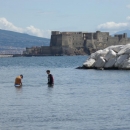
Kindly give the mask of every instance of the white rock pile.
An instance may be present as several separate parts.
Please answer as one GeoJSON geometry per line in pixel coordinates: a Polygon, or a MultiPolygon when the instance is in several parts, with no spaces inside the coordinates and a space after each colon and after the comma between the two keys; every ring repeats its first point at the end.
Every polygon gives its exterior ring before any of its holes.
{"type": "Polygon", "coordinates": [[[83,67],[86,68],[90,69],[93,68],[102,69],[100,68],[105,69],[130,69],[130,44],[125,44],[127,45],[120,45],[110,46],[106,48],[103,50],[99,50],[94,53],[93,52],[84,64],[83,62],[83,67]]]}

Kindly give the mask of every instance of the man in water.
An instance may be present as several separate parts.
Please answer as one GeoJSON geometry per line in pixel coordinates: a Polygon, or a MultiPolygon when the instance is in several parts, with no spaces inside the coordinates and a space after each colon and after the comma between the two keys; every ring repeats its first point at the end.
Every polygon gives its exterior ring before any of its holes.
{"type": "Polygon", "coordinates": [[[46,72],[48,75],[48,83],[47,84],[51,86],[54,84],[54,79],[52,74],[50,74],[50,70],[47,70],[46,72]]]}
{"type": "Polygon", "coordinates": [[[21,80],[23,79],[23,75],[20,75],[16,77],[15,82],[15,86],[22,86],[22,84],[21,80]]]}

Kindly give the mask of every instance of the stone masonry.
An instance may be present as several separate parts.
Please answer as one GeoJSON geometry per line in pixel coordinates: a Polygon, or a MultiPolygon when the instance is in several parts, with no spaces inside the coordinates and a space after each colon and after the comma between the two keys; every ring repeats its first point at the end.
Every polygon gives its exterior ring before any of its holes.
{"type": "Polygon", "coordinates": [[[52,31],[50,43],[50,46],[44,46],[38,47],[26,48],[26,51],[23,52],[24,55],[83,55],[90,54],[98,50],[103,49],[109,46],[114,45],[123,45],[129,43],[130,43],[130,38],[128,38],[126,33],[118,35],[113,36],[115,37],[109,35],[109,32],[103,32],[97,31],[93,33],[85,32],[66,32],[52,31]]]}

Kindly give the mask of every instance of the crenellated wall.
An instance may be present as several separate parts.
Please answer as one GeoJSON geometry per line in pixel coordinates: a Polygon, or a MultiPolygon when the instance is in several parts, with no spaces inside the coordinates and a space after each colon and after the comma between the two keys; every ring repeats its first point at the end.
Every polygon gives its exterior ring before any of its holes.
{"type": "Polygon", "coordinates": [[[127,38],[127,34],[126,33],[118,35],[116,35],[113,37],[109,35],[109,32],[103,32],[97,31],[92,33],[90,32],[66,32],[52,31],[51,39],[50,42],[50,46],[48,47],[43,46],[39,48],[27,48],[25,52],[23,53],[29,54],[33,53],[35,54],[58,55],[79,55],[90,54],[98,50],[103,49],[109,46],[114,45],[121,45],[125,44],[130,43],[130,38],[127,38]]]}

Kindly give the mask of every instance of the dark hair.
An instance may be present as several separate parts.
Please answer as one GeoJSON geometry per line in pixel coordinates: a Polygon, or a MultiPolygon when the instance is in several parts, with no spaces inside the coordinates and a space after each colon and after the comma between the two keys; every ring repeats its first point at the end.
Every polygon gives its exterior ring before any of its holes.
{"type": "Polygon", "coordinates": [[[48,72],[50,72],[50,70],[45,71],[48,72]]]}
{"type": "Polygon", "coordinates": [[[22,73],[20,76],[23,78],[23,77],[22,73]]]}

